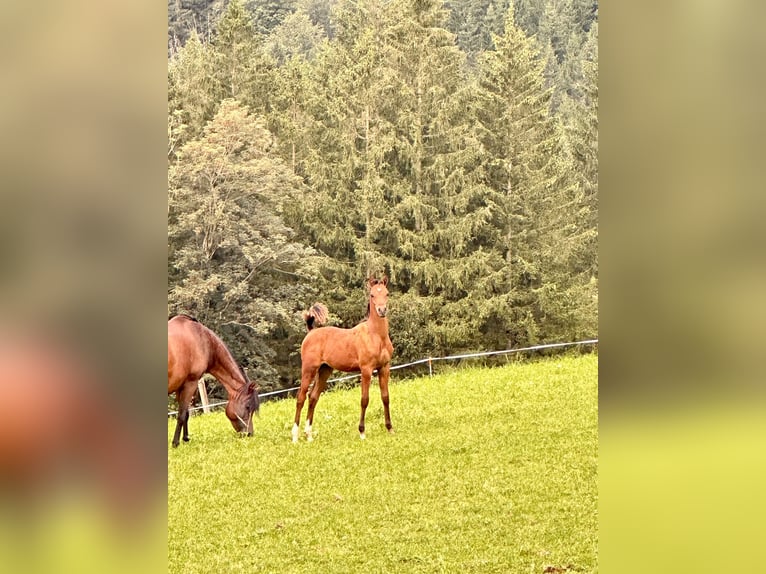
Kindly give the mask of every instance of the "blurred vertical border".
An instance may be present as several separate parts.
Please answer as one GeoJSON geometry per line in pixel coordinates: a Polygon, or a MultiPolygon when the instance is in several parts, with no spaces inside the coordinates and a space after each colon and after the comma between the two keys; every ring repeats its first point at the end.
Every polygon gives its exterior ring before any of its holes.
{"type": "Polygon", "coordinates": [[[764,55],[766,4],[752,1],[690,0],[679,2],[604,3],[600,8],[600,289],[600,570],[604,572],[725,572],[758,570],[763,561],[764,472],[766,468],[766,387],[763,364],[766,336],[766,282],[764,154],[764,55]]]}
{"type": "Polygon", "coordinates": [[[159,388],[166,313],[166,54],[166,5],[155,2],[97,2],[93,0],[0,3],[0,291],[0,481],[0,562],[8,572],[166,571],[166,490],[165,399],[159,388]]]}

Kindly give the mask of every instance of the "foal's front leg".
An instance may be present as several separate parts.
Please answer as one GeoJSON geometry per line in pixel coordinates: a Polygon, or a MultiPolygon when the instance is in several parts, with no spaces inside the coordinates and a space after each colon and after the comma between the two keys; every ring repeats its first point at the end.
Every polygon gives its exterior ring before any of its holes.
{"type": "Polygon", "coordinates": [[[369,403],[369,390],[372,373],[372,369],[361,369],[361,413],[359,427],[360,439],[363,440],[366,438],[365,433],[365,415],[367,407],[369,403]]]}
{"type": "Polygon", "coordinates": [[[385,425],[387,429],[390,433],[394,433],[391,421],[389,406],[389,391],[390,365],[387,364],[379,369],[378,376],[382,402],[384,407],[385,425]]]}

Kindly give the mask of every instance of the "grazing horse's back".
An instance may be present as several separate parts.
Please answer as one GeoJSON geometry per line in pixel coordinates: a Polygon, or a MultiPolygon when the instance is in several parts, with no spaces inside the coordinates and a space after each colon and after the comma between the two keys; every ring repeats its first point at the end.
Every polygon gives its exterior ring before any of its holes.
{"type": "Polygon", "coordinates": [[[168,394],[175,392],[188,380],[197,381],[207,372],[211,365],[212,350],[209,337],[203,336],[205,328],[200,322],[183,315],[179,315],[171,319],[168,323],[168,394]]]}

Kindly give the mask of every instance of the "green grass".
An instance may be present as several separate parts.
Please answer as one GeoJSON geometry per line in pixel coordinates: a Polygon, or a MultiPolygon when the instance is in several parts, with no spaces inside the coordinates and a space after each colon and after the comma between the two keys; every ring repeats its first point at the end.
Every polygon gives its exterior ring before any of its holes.
{"type": "MultiPolygon", "coordinates": [[[[493,368],[470,368],[394,383],[391,387],[391,413],[396,434],[386,434],[378,389],[374,385],[366,419],[366,442],[358,439],[359,389],[327,391],[318,402],[314,424],[315,442],[290,443],[295,400],[264,403],[252,438],[238,438],[221,412],[191,418],[189,425],[192,441],[168,452],[168,571],[196,573],[262,572],[275,573],[523,572],[542,573],[549,567],[572,572],[597,572],[597,355],[587,355],[493,368]]],[[[168,445],[176,420],[168,420],[168,445]]]]}

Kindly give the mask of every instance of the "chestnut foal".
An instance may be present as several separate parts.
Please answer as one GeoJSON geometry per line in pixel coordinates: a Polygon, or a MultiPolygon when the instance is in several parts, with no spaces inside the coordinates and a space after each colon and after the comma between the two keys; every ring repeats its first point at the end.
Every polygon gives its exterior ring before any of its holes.
{"type": "Polygon", "coordinates": [[[309,399],[309,406],[305,429],[308,441],[313,440],[312,425],[315,407],[333,369],[346,372],[361,372],[361,413],[359,427],[360,438],[365,440],[365,414],[369,401],[369,389],[373,371],[377,369],[382,402],[384,407],[385,425],[389,432],[393,432],[389,409],[389,388],[390,364],[393,348],[389,335],[389,328],[387,316],[388,280],[385,276],[382,280],[371,278],[367,281],[368,300],[368,319],[350,329],[331,327],[317,328],[327,320],[327,308],[318,302],[308,311],[304,312],[303,316],[309,331],[301,346],[301,385],[297,397],[295,421],[292,431],[293,442],[297,442],[300,434],[299,428],[301,413],[310,384],[314,382],[309,399]]]}

